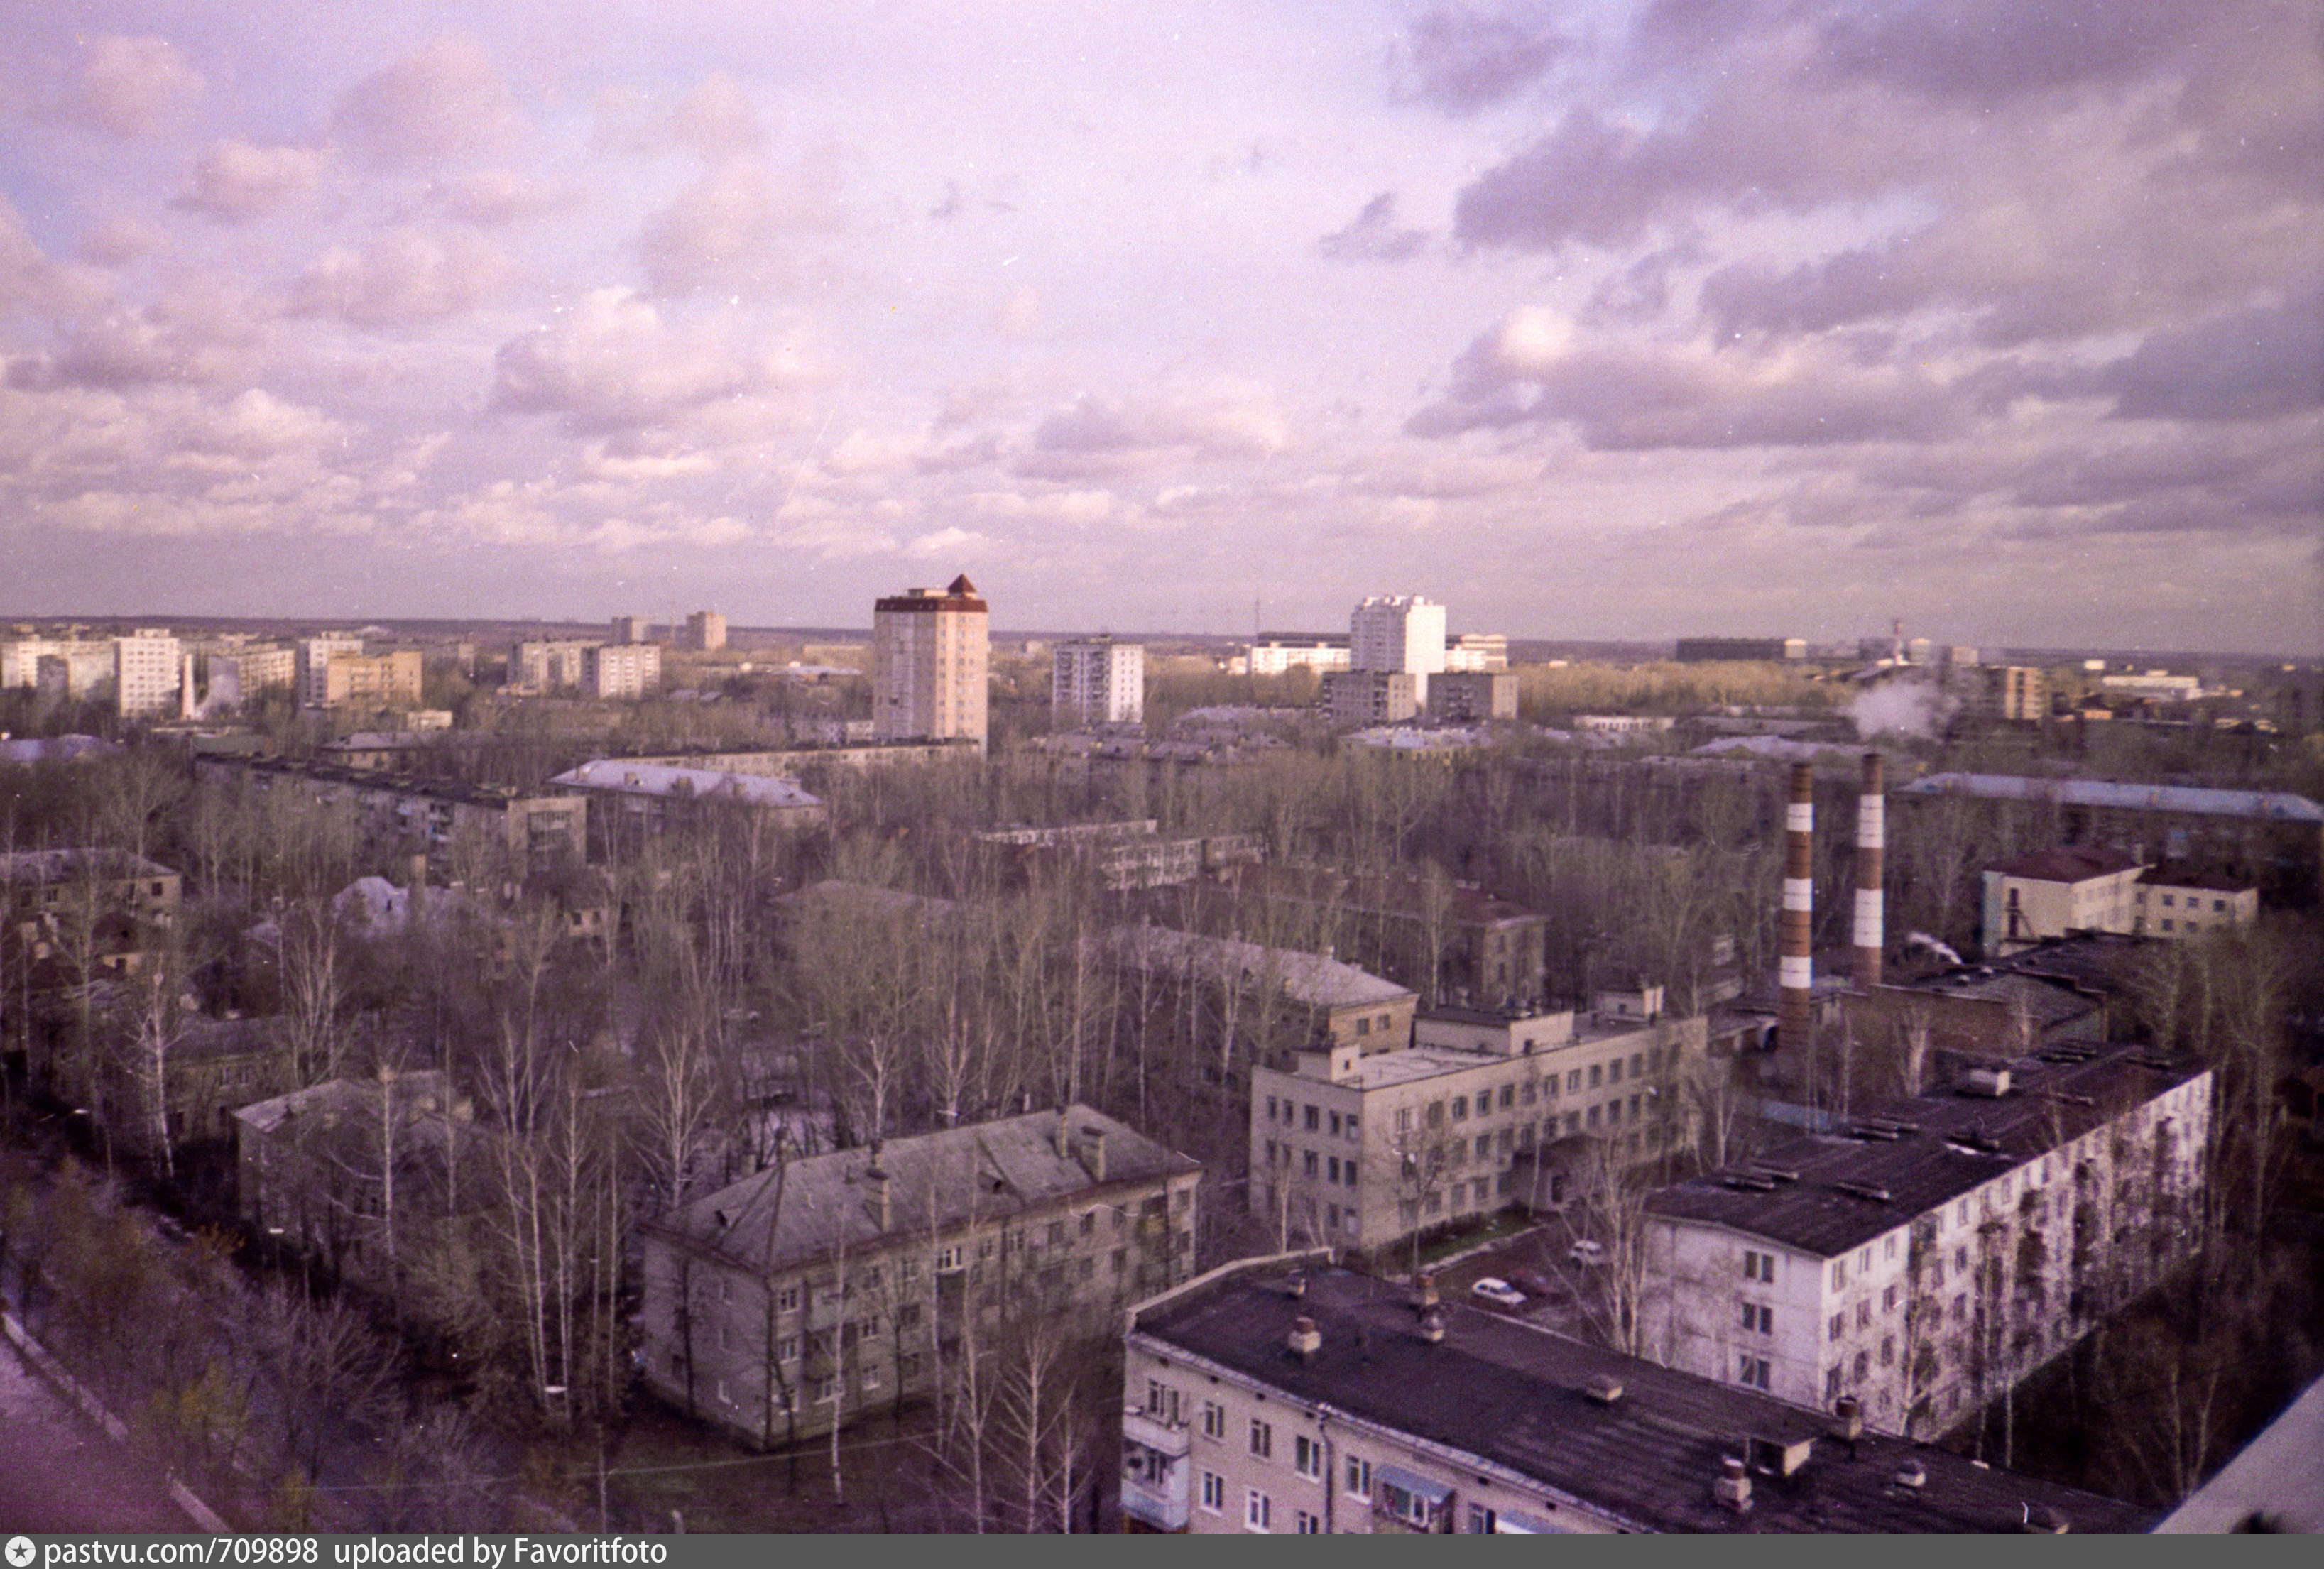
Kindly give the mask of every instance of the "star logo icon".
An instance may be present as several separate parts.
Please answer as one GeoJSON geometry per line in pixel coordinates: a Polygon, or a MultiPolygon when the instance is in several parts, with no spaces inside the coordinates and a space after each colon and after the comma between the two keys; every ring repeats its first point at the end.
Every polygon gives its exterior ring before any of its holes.
{"type": "Polygon", "coordinates": [[[11,1569],[26,1569],[33,1561],[35,1555],[35,1546],[29,1537],[19,1535],[9,1538],[5,1548],[6,1561],[11,1569]]]}

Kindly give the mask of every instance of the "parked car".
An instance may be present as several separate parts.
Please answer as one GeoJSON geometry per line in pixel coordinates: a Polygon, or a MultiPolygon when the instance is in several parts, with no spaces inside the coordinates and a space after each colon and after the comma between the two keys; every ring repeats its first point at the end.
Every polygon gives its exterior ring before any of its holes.
{"type": "Polygon", "coordinates": [[[1522,1307],[1526,1299],[1525,1294],[1500,1278],[1489,1276],[1478,1278],[1471,1288],[1471,1293],[1481,1299],[1506,1308],[1522,1307]]]}
{"type": "Polygon", "coordinates": [[[1552,1300],[1562,1300],[1567,1294],[1564,1288],[1539,1272],[1532,1271],[1514,1271],[1508,1278],[1510,1284],[1526,1294],[1527,1297],[1552,1300]]]}
{"type": "Polygon", "coordinates": [[[1602,1245],[1592,1239],[1577,1239],[1569,1249],[1569,1258],[1574,1262],[1588,1265],[1602,1263],[1606,1253],[1602,1245]]]}

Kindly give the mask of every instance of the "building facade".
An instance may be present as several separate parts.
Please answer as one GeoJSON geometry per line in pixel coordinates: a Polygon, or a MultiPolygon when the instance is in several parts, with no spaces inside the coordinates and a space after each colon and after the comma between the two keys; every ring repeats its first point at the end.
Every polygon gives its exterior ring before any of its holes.
{"type": "Polygon", "coordinates": [[[875,604],[872,688],[874,736],[882,741],[968,739],[982,752],[987,737],[989,608],[964,573],[943,591],[913,587],[904,595],[879,599],[875,604]]]}
{"type": "Polygon", "coordinates": [[[1231,1265],[1134,1309],[1125,1333],[1121,1499],[1127,1529],[1167,1532],[1562,1534],[1637,1532],[2116,1532],[2146,1529],[2157,1513],[1872,1433],[1729,1382],[1711,1380],[1538,1330],[1494,1313],[1340,1269],[1323,1254],[1231,1265]]]}
{"type": "Polygon", "coordinates": [[[364,650],[362,638],[340,634],[325,634],[296,640],[292,644],[294,692],[299,707],[318,707],[327,705],[327,669],[332,658],[346,655],[360,656],[364,650]]]}
{"type": "Polygon", "coordinates": [[[2145,868],[2137,859],[2111,846],[2091,845],[2044,850],[1983,871],[1983,933],[1988,953],[2006,955],[2024,946],[2076,931],[2131,933],[2137,913],[2136,888],[2145,868]]]}
{"type": "Polygon", "coordinates": [[[1191,1276],[1199,1165],[1089,1108],[1077,1105],[788,1161],[675,1209],[639,1229],[644,1292],[638,1321],[646,1382],[673,1406],[756,1445],[786,1443],[931,1396],[971,1358],[991,1354],[1020,1328],[1038,1321],[1093,1340],[1117,1335],[1125,1306],[1191,1276]]]}
{"type": "Polygon", "coordinates": [[[722,613],[705,610],[690,614],[687,619],[686,647],[693,651],[712,652],[724,649],[727,643],[727,621],[722,613]]]}
{"type": "Polygon", "coordinates": [[[1704,1056],[1705,1021],[1657,1017],[1657,993],[1610,994],[1588,1014],[1438,1010],[1416,1019],[1413,1044],[1372,1053],[1351,1042],[1298,1052],[1295,1067],[1254,1070],[1250,1110],[1250,1203],[1253,1214],[1276,1220],[1287,1239],[1378,1250],[1435,1224],[1508,1206],[1558,1204],[1603,1172],[1661,1159],[1692,1147],[1697,1115],[1683,1088],[1704,1056]]]}
{"type": "Polygon", "coordinates": [[[592,646],[584,651],[580,686],[586,696],[602,700],[642,698],[659,688],[660,675],[660,646],[649,641],[592,646]]]}
{"type": "Polygon", "coordinates": [[[1401,672],[1416,677],[1414,694],[1415,704],[1426,702],[1428,677],[1446,669],[1446,607],[1420,596],[1368,595],[1351,614],[1351,669],[1358,671],[1401,672]]]}
{"type": "Polygon", "coordinates": [[[1426,707],[1429,718],[1442,724],[1464,724],[1499,719],[1514,719],[1517,716],[1518,678],[1508,672],[1456,669],[1428,678],[1426,707]]]}
{"type": "Polygon", "coordinates": [[[374,656],[335,653],[324,666],[323,701],[327,707],[343,705],[410,708],[419,706],[422,697],[423,660],[419,651],[406,650],[374,656]]]}
{"type": "Polygon", "coordinates": [[[123,716],[180,717],[184,679],[180,641],[164,629],[140,628],[131,636],[114,640],[116,708],[123,716]]]}
{"type": "Polygon", "coordinates": [[[1276,634],[1261,636],[1249,647],[1243,670],[1231,672],[1263,676],[1280,676],[1294,669],[1309,669],[1320,673],[1351,669],[1351,651],[1346,636],[1323,633],[1311,636],[1276,634]]]}
{"type": "Polygon", "coordinates": [[[1891,1103],[1826,1135],[1787,1140],[1743,1162],[1665,1189],[1648,1198],[1642,1268],[1649,1354],[1707,1378],[1747,1385],[1817,1410],[1851,1398],[1873,1429],[1923,1439],[1951,1426],[2051,1361],[2199,1251],[2211,1111],[2211,1073],[2131,1047],[2089,1044],[1971,1071],[1958,1087],[1891,1103]]]}
{"type": "Polygon", "coordinates": [[[1425,677],[1415,673],[1361,669],[1331,672],[1323,677],[1323,704],[1332,724],[1361,725],[1397,724],[1414,718],[1420,711],[1425,677]]]}
{"type": "Polygon", "coordinates": [[[1700,637],[1677,639],[1674,656],[1678,662],[1765,661],[1805,659],[1806,646],[1804,640],[1794,638],[1736,638],[1700,637]]]}
{"type": "Polygon", "coordinates": [[[1062,641],[1053,653],[1053,726],[1066,729],[1113,724],[1140,724],[1143,718],[1144,651],[1142,646],[1103,638],[1062,641]]]}
{"type": "Polygon", "coordinates": [[[368,854],[399,856],[438,850],[467,835],[501,845],[518,862],[536,867],[586,854],[586,801],[580,794],[519,791],[497,787],[386,777],[360,771],[278,760],[222,756],[198,756],[194,764],[197,784],[207,789],[245,793],[258,799],[300,800],[349,814],[361,847],[368,854]]]}
{"type": "Polygon", "coordinates": [[[2131,930],[2137,935],[2184,938],[2250,924],[2258,916],[2258,889],[2236,880],[2171,866],[2144,869],[2134,891],[2131,930]]]}
{"type": "Polygon", "coordinates": [[[512,647],[508,669],[509,686],[528,693],[544,693],[562,688],[582,686],[588,652],[596,645],[576,640],[522,641],[512,647]]]}

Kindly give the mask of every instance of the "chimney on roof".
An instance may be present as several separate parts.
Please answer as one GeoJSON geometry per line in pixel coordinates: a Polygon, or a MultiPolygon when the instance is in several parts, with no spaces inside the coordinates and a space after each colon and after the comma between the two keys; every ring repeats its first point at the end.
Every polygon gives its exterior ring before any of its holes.
{"type": "Polygon", "coordinates": [[[872,1188],[872,1203],[879,1231],[883,1234],[893,1228],[893,1217],[891,1195],[891,1181],[889,1174],[876,1163],[876,1155],[875,1163],[867,1173],[867,1179],[872,1188]]]}
{"type": "Polygon", "coordinates": [[[1752,1484],[1743,1459],[1734,1456],[1722,1456],[1720,1463],[1720,1474],[1712,1483],[1713,1497],[1723,1506],[1738,1513],[1748,1512],[1752,1506],[1752,1484]]]}
{"type": "Polygon", "coordinates": [[[1296,1318],[1294,1326],[1287,1338],[1288,1349],[1304,1361],[1312,1361],[1320,1349],[1322,1339],[1314,1319],[1304,1315],[1296,1318]]]}
{"type": "Polygon", "coordinates": [[[1812,1028],[1812,995],[1813,778],[1811,765],[1802,762],[1792,765],[1786,819],[1786,859],[1781,921],[1779,1041],[1787,1049],[1798,1049],[1807,1045],[1812,1028]]]}
{"type": "Polygon", "coordinates": [[[1835,1420],[1830,1430],[1830,1435],[1840,1441],[1853,1443],[1861,1437],[1863,1427],[1861,1401],[1854,1396],[1844,1396],[1836,1403],[1835,1420]]]}
{"type": "Polygon", "coordinates": [[[1103,1183],[1106,1179],[1106,1133],[1102,1127],[1086,1124],[1082,1130],[1078,1154],[1081,1163],[1093,1183],[1103,1183]]]}
{"type": "Polygon", "coordinates": [[[1585,1387],[1584,1395],[1593,1403],[1611,1407],[1619,1402],[1624,1393],[1624,1386],[1620,1379],[1610,1374],[1600,1374],[1592,1377],[1585,1387]]]}
{"type": "Polygon", "coordinates": [[[1853,937],[1855,985],[1862,991],[1881,982],[1884,946],[1885,806],[1882,756],[1875,751],[1863,755],[1856,844],[1856,882],[1853,937]]]}

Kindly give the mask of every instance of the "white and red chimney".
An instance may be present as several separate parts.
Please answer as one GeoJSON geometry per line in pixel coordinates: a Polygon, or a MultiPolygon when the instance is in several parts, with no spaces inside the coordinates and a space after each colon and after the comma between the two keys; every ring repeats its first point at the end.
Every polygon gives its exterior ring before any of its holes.
{"type": "Polygon", "coordinates": [[[1809,763],[1793,764],[1786,818],[1786,859],[1784,882],[1779,964],[1779,1041],[1785,1049],[1797,1049],[1808,1044],[1812,1026],[1812,995],[1813,780],[1809,763]]]}
{"type": "Polygon", "coordinates": [[[1860,991],[1878,984],[1882,979],[1884,929],[1885,802],[1882,758],[1877,752],[1865,752],[1862,761],[1862,776],[1858,814],[1855,864],[1856,881],[1853,917],[1854,982],[1860,991]]]}

